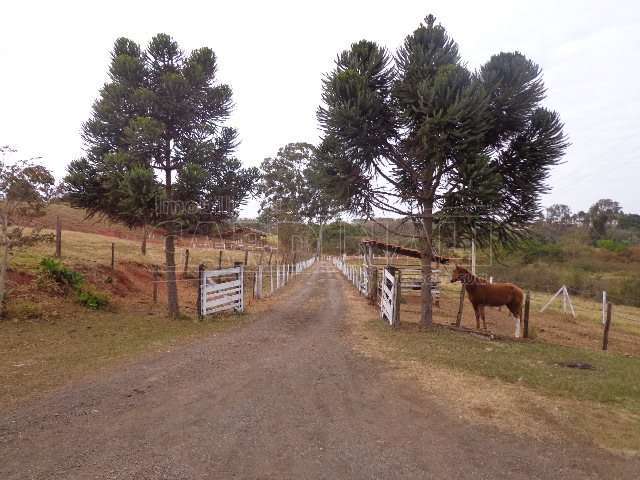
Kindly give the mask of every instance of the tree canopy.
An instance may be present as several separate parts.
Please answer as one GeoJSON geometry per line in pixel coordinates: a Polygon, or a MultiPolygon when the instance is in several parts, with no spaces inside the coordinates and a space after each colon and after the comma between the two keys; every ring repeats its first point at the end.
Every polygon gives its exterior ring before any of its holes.
{"type": "Polygon", "coordinates": [[[333,199],[321,185],[320,170],[317,157],[318,151],[313,145],[302,142],[297,143],[290,143],[280,149],[275,157],[266,158],[261,165],[261,179],[257,190],[263,197],[261,204],[261,217],[271,222],[316,222],[324,224],[337,213],[336,203],[333,199]]]}

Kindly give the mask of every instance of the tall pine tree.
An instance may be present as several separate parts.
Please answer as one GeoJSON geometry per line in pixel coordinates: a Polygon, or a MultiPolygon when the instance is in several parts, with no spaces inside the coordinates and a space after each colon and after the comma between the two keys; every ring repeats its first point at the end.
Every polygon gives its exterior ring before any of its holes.
{"type": "Polygon", "coordinates": [[[72,205],[88,209],[89,215],[103,215],[131,226],[145,226],[151,223],[161,224],[166,231],[165,250],[169,315],[174,318],[179,315],[175,257],[175,238],[185,222],[220,220],[233,216],[251,191],[257,174],[256,169],[242,169],[240,163],[232,154],[237,145],[237,132],[232,128],[224,126],[232,107],[231,87],[216,82],[217,61],[213,50],[204,47],[185,54],[171,37],[165,34],[157,34],[144,52],[131,40],[120,38],[115,42],[109,72],[109,80],[101,90],[91,117],[83,126],[83,137],[87,146],[87,157],[71,162],[65,182],[72,205]]]}
{"type": "Polygon", "coordinates": [[[539,67],[519,53],[501,53],[492,57],[478,72],[470,72],[461,61],[457,44],[431,14],[406,40],[392,59],[384,48],[364,39],[338,55],[335,69],[324,78],[323,105],[317,113],[325,137],[320,148],[326,186],[355,214],[372,216],[377,209],[408,217],[415,225],[421,239],[423,279],[421,321],[425,326],[432,323],[431,262],[433,257],[432,236],[434,222],[450,218],[461,221],[482,240],[488,238],[490,231],[499,241],[509,241],[525,232],[527,224],[540,213],[539,196],[545,191],[549,169],[560,161],[567,145],[559,115],[541,106],[545,91],[539,67]]]}

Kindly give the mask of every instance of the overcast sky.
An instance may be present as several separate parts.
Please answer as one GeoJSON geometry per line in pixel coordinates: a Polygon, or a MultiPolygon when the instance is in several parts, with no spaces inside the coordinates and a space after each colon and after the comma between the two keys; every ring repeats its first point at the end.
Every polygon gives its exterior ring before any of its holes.
{"type": "MultiPolygon", "coordinates": [[[[322,74],[331,69],[337,53],[359,39],[368,38],[394,50],[428,13],[433,13],[459,44],[461,55],[471,68],[477,68],[496,52],[518,50],[541,65],[548,90],[547,105],[560,113],[572,144],[562,165],[554,169],[550,182],[552,190],[542,203],[566,203],[576,210],[585,209],[600,197],[618,199],[626,212],[640,212],[640,129],[637,122],[640,109],[640,4],[633,1],[532,1],[528,2],[452,1],[320,1],[316,2],[170,1],[19,1],[4,2],[0,8],[0,145],[12,144],[25,156],[38,155],[61,178],[69,161],[82,155],[83,147],[79,132],[106,77],[113,40],[124,35],[144,45],[156,32],[170,33],[186,51],[201,46],[211,46],[218,56],[220,80],[232,86],[236,107],[230,123],[239,130],[242,142],[237,155],[247,165],[255,166],[285,143],[296,141],[317,142],[318,134],[315,112],[320,100],[322,74]]],[[[244,216],[255,215],[258,205],[254,201],[244,210],[244,216]]]]}

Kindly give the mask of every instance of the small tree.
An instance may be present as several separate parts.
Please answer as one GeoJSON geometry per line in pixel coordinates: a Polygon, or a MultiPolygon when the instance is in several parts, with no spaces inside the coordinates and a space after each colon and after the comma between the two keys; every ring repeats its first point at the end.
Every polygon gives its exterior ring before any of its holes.
{"type": "Polygon", "coordinates": [[[477,72],[470,72],[460,58],[458,46],[431,14],[426,21],[407,37],[392,60],[385,49],[370,41],[362,40],[338,55],[335,69],[324,78],[322,104],[317,116],[324,133],[321,157],[330,190],[354,213],[372,217],[377,209],[408,217],[415,224],[421,243],[423,276],[421,321],[425,326],[432,323],[431,273],[433,224],[448,218],[464,219],[467,228],[480,241],[488,241],[490,236],[502,241],[510,241],[524,234],[529,223],[540,215],[539,197],[545,190],[549,169],[559,162],[567,146],[558,114],[541,106],[545,91],[539,67],[519,53],[502,53],[495,55],[477,72]]]}
{"type": "Polygon", "coordinates": [[[570,223],[572,218],[572,213],[570,207],[566,205],[562,204],[554,204],[546,209],[546,222],[554,224],[561,224],[565,225],[570,223]]]}
{"type": "Polygon", "coordinates": [[[607,233],[607,226],[616,220],[622,213],[622,209],[619,203],[610,199],[602,199],[599,200],[591,206],[587,214],[591,230],[594,237],[603,238],[607,233]]]}
{"type": "Polygon", "coordinates": [[[267,222],[296,222],[315,223],[319,224],[318,239],[318,255],[321,249],[323,229],[327,222],[338,213],[337,205],[333,198],[327,195],[327,189],[323,188],[324,175],[318,157],[319,152],[312,144],[302,143],[291,143],[280,149],[275,157],[265,159],[261,165],[262,176],[257,191],[264,196],[261,205],[261,219],[267,222]]]}
{"type": "MultiPolygon", "coordinates": [[[[43,235],[38,228],[32,228],[29,234],[25,234],[24,225],[35,217],[43,215],[45,206],[53,191],[54,179],[52,175],[45,167],[35,164],[30,160],[22,160],[12,164],[5,163],[3,159],[0,163],[0,310],[0,318],[4,318],[7,289],[7,272],[9,264],[9,256],[14,249],[33,244],[40,241],[52,239],[52,235],[43,235]]],[[[15,150],[6,147],[0,147],[0,151],[4,154],[15,150]]]]}

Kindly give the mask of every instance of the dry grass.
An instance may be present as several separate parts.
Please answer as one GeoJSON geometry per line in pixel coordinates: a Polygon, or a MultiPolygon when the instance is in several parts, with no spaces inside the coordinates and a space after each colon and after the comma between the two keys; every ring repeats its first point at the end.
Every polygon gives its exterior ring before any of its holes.
{"type": "Polygon", "coordinates": [[[49,298],[38,303],[12,303],[12,311],[30,309],[30,317],[0,322],[0,335],[3,339],[0,349],[0,382],[3,386],[0,403],[4,407],[9,407],[88,373],[115,365],[120,361],[142,352],[159,352],[171,349],[190,338],[222,331],[242,323],[245,316],[232,315],[217,317],[215,321],[196,322],[188,318],[176,321],[168,320],[160,307],[136,305],[118,305],[108,311],[91,311],[64,298],[49,298]]]}
{"type": "MultiPolygon", "coordinates": [[[[551,296],[533,292],[530,313],[530,329],[537,340],[564,346],[586,348],[592,350],[600,350],[602,345],[603,326],[601,320],[601,304],[577,297],[572,298],[576,312],[576,318],[562,312],[562,306],[558,300],[541,314],[540,309],[551,296]]],[[[640,356],[640,308],[628,306],[615,306],[609,340],[609,351],[616,353],[640,356]]],[[[435,322],[447,324],[456,322],[459,300],[460,284],[443,283],[441,291],[440,308],[434,308],[435,322]]],[[[501,335],[512,336],[515,330],[514,320],[509,317],[507,308],[485,308],[488,330],[501,335]]],[[[404,323],[418,323],[420,307],[419,292],[405,292],[401,306],[401,318],[404,323]]],[[[475,314],[469,300],[465,299],[462,325],[471,328],[476,328],[475,314]]]]}
{"type": "MultiPolygon", "coordinates": [[[[81,264],[87,268],[91,266],[111,266],[111,244],[115,243],[116,266],[126,263],[135,263],[143,265],[164,265],[165,261],[164,247],[161,243],[149,243],[147,255],[140,254],[140,243],[136,241],[103,236],[98,234],[73,231],[63,231],[62,240],[62,260],[71,265],[81,264]]],[[[176,262],[179,273],[184,270],[185,252],[189,248],[189,272],[193,274],[197,271],[197,265],[203,263],[212,268],[217,268],[220,253],[219,249],[196,247],[191,246],[176,248],[176,262]]],[[[19,251],[12,260],[11,265],[17,270],[34,270],[43,256],[52,256],[54,252],[54,244],[40,244],[28,249],[19,251]]],[[[232,266],[234,262],[244,262],[245,252],[236,250],[222,250],[222,266],[232,266]]],[[[250,267],[257,265],[260,260],[266,263],[270,254],[266,252],[249,251],[247,259],[250,267]]],[[[276,260],[275,253],[272,261],[276,260]]]]}
{"type": "Polygon", "coordinates": [[[350,304],[348,320],[356,348],[363,353],[392,363],[395,367],[390,374],[406,377],[416,382],[454,415],[472,422],[491,425],[500,429],[540,438],[583,439],[620,453],[633,454],[640,452],[640,386],[636,386],[638,361],[623,356],[597,353],[542,343],[493,342],[439,329],[423,331],[410,324],[393,331],[379,320],[377,309],[369,306],[353,289],[349,288],[350,304]],[[590,361],[598,367],[597,374],[559,367],[554,363],[568,358],[590,361]]]}

